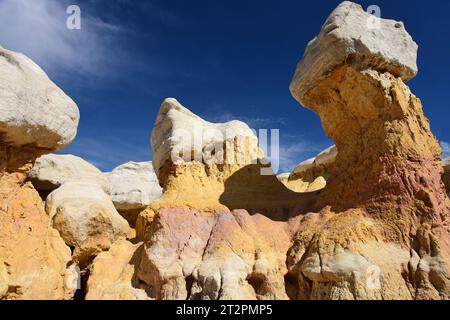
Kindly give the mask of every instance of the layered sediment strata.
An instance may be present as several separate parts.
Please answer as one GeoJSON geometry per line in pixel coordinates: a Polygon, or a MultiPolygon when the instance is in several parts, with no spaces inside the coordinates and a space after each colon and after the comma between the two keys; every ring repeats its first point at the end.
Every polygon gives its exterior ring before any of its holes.
{"type": "Polygon", "coordinates": [[[234,121],[224,124],[215,124],[204,121],[172,99],[168,99],[162,105],[152,136],[154,166],[163,189],[163,195],[138,216],[137,235],[144,243],[136,276],[148,289],[151,298],[162,299],[287,299],[284,276],[288,272],[285,261],[290,242],[290,227],[283,221],[300,207],[303,200],[300,195],[286,188],[269,169],[257,162],[263,156],[256,137],[245,123],[234,121]],[[195,135],[200,138],[201,144],[194,145],[195,135]],[[185,143],[179,140],[186,136],[191,137],[185,143]]]}
{"type": "Polygon", "coordinates": [[[75,138],[79,115],[77,105],[53,83],[40,68],[24,55],[0,48],[0,263],[0,299],[71,299],[77,287],[72,286],[71,279],[76,278],[75,269],[71,267],[71,252],[56,230],[52,228],[38,193],[26,179],[26,175],[36,158],[42,154],[60,150],[69,144],[75,138]]]}

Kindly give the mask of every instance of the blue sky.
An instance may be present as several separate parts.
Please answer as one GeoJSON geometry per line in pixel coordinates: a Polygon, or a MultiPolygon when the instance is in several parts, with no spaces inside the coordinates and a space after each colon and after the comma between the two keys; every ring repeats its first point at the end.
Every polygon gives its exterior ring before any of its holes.
{"type": "MultiPolygon", "coordinates": [[[[21,51],[40,64],[53,80],[77,102],[82,115],[76,141],[63,152],[79,155],[105,171],[130,160],[143,161],[152,159],[149,137],[161,102],[167,97],[174,97],[195,113],[210,121],[244,120],[253,128],[280,129],[282,171],[289,171],[298,163],[314,155],[332,144],[324,134],[318,117],[295,102],[288,89],[292,75],[308,41],[318,33],[323,22],[340,1],[253,1],[215,0],[193,1],[69,0],[0,0],[0,45],[12,50],[21,51]],[[82,30],[68,30],[65,26],[67,17],[66,8],[70,3],[79,5],[82,12],[82,30]]],[[[434,133],[442,144],[446,153],[450,156],[450,133],[448,129],[450,82],[448,78],[450,71],[449,2],[437,0],[421,1],[357,1],[365,7],[374,4],[380,6],[382,17],[404,21],[407,29],[419,45],[419,75],[408,84],[422,101],[434,133]]]]}

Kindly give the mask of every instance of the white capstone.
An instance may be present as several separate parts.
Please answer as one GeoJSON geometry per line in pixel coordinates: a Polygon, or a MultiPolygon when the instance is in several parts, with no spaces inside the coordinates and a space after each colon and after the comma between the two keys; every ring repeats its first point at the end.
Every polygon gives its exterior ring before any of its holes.
{"type": "Polygon", "coordinates": [[[160,178],[160,170],[168,159],[174,163],[179,164],[196,162],[203,163],[248,164],[259,157],[258,141],[253,131],[244,123],[240,121],[232,121],[225,123],[212,123],[204,120],[190,111],[179,103],[176,99],[168,98],[162,104],[153,129],[151,141],[153,153],[153,165],[158,176],[160,178]],[[226,150],[231,152],[223,152],[226,150]]]}
{"type": "Polygon", "coordinates": [[[29,145],[52,152],[62,149],[71,143],[76,135],[79,118],[79,110],[74,101],[52,82],[41,68],[23,54],[10,51],[0,47],[0,135],[3,143],[17,147],[29,145]]]}
{"type": "Polygon", "coordinates": [[[323,165],[327,165],[334,162],[338,154],[337,149],[335,145],[333,145],[320,153],[315,159],[314,162],[316,166],[323,165]]]}
{"type": "Polygon", "coordinates": [[[312,159],[308,159],[302,162],[293,170],[293,174],[299,174],[303,172],[305,172],[315,167],[314,162],[315,158],[310,158],[312,159]]]}
{"type": "Polygon", "coordinates": [[[326,21],[317,37],[310,41],[298,66],[290,87],[293,96],[300,102],[306,93],[329,74],[335,68],[348,63],[361,71],[368,68],[383,72],[388,72],[407,81],[413,78],[418,73],[417,62],[417,53],[418,47],[406,30],[402,22],[376,17],[368,13],[359,5],[345,0],[333,11],[326,21]]]}
{"type": "Polygon", "coordinates": [[[320,153],[315,157],[307,160],[301,163],[294,169],[292,174],[299,174],[310,170],[319,166],[326,166],[334,162],[336,158],[338,153],[337,149],[335,145],[333,145],[320,153]]]}

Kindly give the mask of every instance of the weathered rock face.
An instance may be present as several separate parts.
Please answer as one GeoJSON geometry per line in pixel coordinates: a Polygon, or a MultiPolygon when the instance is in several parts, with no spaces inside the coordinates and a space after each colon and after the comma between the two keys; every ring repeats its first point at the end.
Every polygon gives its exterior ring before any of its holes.
{"type": "MultiPolygon", "coordinates": [[[[345,42],[349,47],[341,53],[353,52],[352,59],[348,59],[346,64],[335,64],[325,75],[309,71],[314,66],[321,65],[321,56],[311,53],[327,51],[328,45],[319,39],[330,30],[326,24],[313,46],[309,46],[293,80],[291,90],[297,100],[320,116],[326,133],[334,141],[339,152],[334,163],[330,167],[330,175],[326,186],[315,199],[317,211],[330,205],[332,211],[338,213],[333,225],[339,225],[339,221],[355,209],[363,211],[359,220],[372,219],[377,230],[365,230],[361,236],[349,238],[351,234],[362,234],[354,225],[346,226],[346,234],[339,230],[316,233],[320,244],[311,247],[311,238],[306,235],[312,231],[300,231],[296,237],[300,242],[295,245],[296,250],[291,250],[297,258],[303,257],[301,247],[308,248],[308,255],[321,255],[321,241],[323,249],[340,245],[340,249],[349,250],[375,238],[383,254],[392,246],[410,254],[407,268],[404,259],[374,263],[380,270],[381,276],[394,275],[399,279],[402,274],[412,299],[447,299],[450,294],[449,269],[450,254],[448,221],[449,213],[449,203],[441,179],[441,150],[435,138],[431,133],[428,121],[424,116],[420,102],[410,91],[403,81],[414,75],[411,62],[399,59],[394,63],[391,58],[402,52],[409,58],[409,48],[414,46],[402,27],[396,28],[392,21],[381,20],[381,28],[375,34],[384,48],[379,55],[370,55],[364,46],[353,47],[353,42],[345,42]],[[391,39],[394,35],[406,41],[390,41],[383,44],[384,39],[391,39]]],[[[306,298],[316,298],[316,290],[320,288],[320,298],[341,296],[339,288],[347,287],[345,297],[365,298],[356,290],[353,281],[319,278],[307,274],[300,268],[299,278],[306,277],[308,287],[303,289],[306,298]]],[[[336,30],[340,30],[342,24],[347,30],[358,29],[362,23],[353,18],[362,14],[362,8],[344,2],[327,21],[340,21],[336,30]]],[[[382,282],[378,298],[406,297],[405,288],[391,288],[393,281],[382,282]]]]}
{"type": "Polygon", "coordinates": [[[71,252],[59,235],[57,231],[51,227],[49,219],[43,208],[42,202],[38,194],[30,183],[24,183],[22,174],[0,174],[0,299],[72,299],[76,288],[67,285],[67,278],[73,276],[67,267],[71,260],[71,252]]]}
{"type": "Polygon", "coordinates": [[[75,136],[79,118],[79,112],[75,103],[59,89],[35,63],[22,54],[10,51],[0,47],[0,133],[2,144],[0,148],[0,169],[15,172],[31,159],[34,159],[40,155],[62,149],[71,143],[75,136]]]}
{"type": "Polygon", "coordinates": [[[328,168],[335,160],[337,155],[337,148],[333,146],[323,151],[318,155],[315,158],[309,159],[299,164],[293,171],[286,180],[282,181],[285,186],[296,192],[312,192],[324,189],[329,175],[328,168]]]}
{"type": "Polygon", "coordinates": [[[153,168],[152,162],[130,162],[116,168],[111,172],[107,174],[109,186],[109,193],[114,204],[117,210],[128,220],[131,225],[135,224],[138,214],[154,201],[160,197],[162,193],[162,189],[157,178],[153,168]]]}
{"type": "Polygon", "coordinates": [[[151,296],[158,299],[287,299],[283,276],[286,272],[285,254],[289,246],[288,231],[284,223],[272,221],[261,215],[250,216],[245,210],[230,211],[226,209],[208,214],[196,210],[182,209],[160,209],[150,227],[149,237],[146,241],[137,276],[151,288],[151,296]]]}
{"type": "Polygon", "coordinates": [[[118,213],[109,197],[97,184],[84,181],[79,182],[75,181],[71,181],[64,184],[59,188],[51,193],[46,200],[46,210],[53,223],[54,228],[58,230],[66,243],[70,246],[75,248],[73,256],[74,260],[85,266],[90,262],[92,258],[100,252],[108,249],[117,239],[127,237],[130,231],[127,221],[118,213]]]}
{"type": "Polygon", "coordinates": [[[84,160],[74,155],[61,155],[49,154],[41,157],[36,160],[34,166],[28,174],[28,177],[38,191],[43,192],[50,192],[58,188],[63,184],[70,181],[88,181],[92,183],[97,184],[107,192],[109,189],[109,184],[107,178],[101,171],[91,164],[84,160]]]}
{"type": "Polygon", "coordinates": [[[0,264],[0,299],[4,297],[8,291],[9,287],[9,277],[8,272],[6,268],[6,266],[2,261],[0,264]]]}
{"type": "Polygon", "coordinates": [[[87,288],[86,300],[148,300],[150,299],[145,290],[145,285],[139,282],[136,276],[137,266],[142,248],[142,243],[133,244],[125,240],[119,240],[112,245],[109,251],[100,253],[95,259],[91,267],[87,288]],[[144,285],[144,289],[139,287],[144,285]]]}

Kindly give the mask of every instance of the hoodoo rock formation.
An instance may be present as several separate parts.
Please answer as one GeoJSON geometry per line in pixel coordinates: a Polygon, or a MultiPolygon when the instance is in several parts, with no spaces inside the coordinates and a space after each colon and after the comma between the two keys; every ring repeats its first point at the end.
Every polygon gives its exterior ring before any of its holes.
{"type": "Polygon", "coordinates": [[[298,270],[301,297],[314,298],[381,298],[446,299],[450,298],[449,266],[450,242],[448,225],[449,203],[441,177],[441,150],[423,113],[421,104],[404,83],[416,74],[416,51],[417,47],[400,22],[382,19],[378,28],[368,29],[367,20],[371,18],[360,6],[349,2],[343,2],[329,17],[318,36],[308,46],[302,60],[299,64],[291,86],[292,93],[299,102],[320,116],[326,133],[334,141],[339,152],[330,169],[327,185],[316,198],[316,210],[327,211],[311,218],[312,224],[301,223],[302,230],[296,236],[288,257],[293,268],[298,270]],[[378,270],[380,283],[377,290],[370,292],[360,287],[357,268],[359,260],[370,263],[378,270]],[[386,254],[393,249],[397,254],[386,254]]]}
{"type": "Polygon", "coordinates": [[[287,228],[284,222],[272,220],[258,213],[258,207],[270,216],[283,217],[282,200],[292,204],[299,195],[283,186],[273,174],[263,175],[268,169],[257,162],[262,156],[256,136],[244,123],[237,121],[221,124],[210,123],[198,117],[173,99],[168,99],[162,104],[152,135],[153,163],[164,194],[139,215],[137,226],[138,239],[145,241],[135,276],[146,286],[149,297],[159,299],[287,299],[284,276],[287,272],[285,260],[290,241],[287,228]],[[242,209],[251,209],[255,216],[242,209]]]}
{"type": "Polygon", "coordinates": [[[71,252],[57,231],[51,227],[50,220],[44,210],[42,201],[38,193],[26,179],[26,174],[38,156],[62,149],[70,143],[75,136],[78,124],[79,114],[76,104],[53,83],[40,68],[24,55],[0,48],[0,299],[71,299],[77,289],[68,284],[74,276],[74,269],[70,268],[71,260],[71,252]]]}
{"type": "Polygon", "coordinates": [[[153,132],[152,141],[155,169],[163,190],[163,196],[138,217],[138,237],[144,242],[135,276],[151,298],[164,299],[444,299],[450,298],[448,265],[450,249],[448,223],[449,203],[441,177],[440,148],[430,129],[419,101],[404,83],[416,75],[416,45],[400,22],[380,19],[378,28],[372,29],[367,21],[372,18],[358,5],[344,1],[328,18],[319,35],[308,46],[291,84],[291,91],[297,100],[320,116],[326,133],[337,145],[298,170],[299,176],[314,168],[326,170],[326,186],[318,191],[299,194],[288,189],[274,176],[261,175],[261,166],[253,161],[262,157],[255,138],[243,123],[211,124],[197,117],[173,99],[166,100],[162,106],[153,132]],[[223,155],[230,157],[242,153],[243,162],[228,163],[220,162],[223,155]],[[195,133],[204,139],[196,143],[195,133]],[[231,134],[225,135],[226,129],[231,129],[231,134]]]}
{"type": "Polygon", "coordinates": [[[441,148],[432,133],[420,101],[405,84],[417,74],[417,46],[401,22],[377,18],[366,13],[359,5],[345,1],[332,12],[319,33],[308,45],[290,86],[291,93],[299,103],[320,116],[325,132],[336,145],[297,166],[293,173],[276,177],[266,163],[255,133],[243,122],[212,123],[202,119],[170,97],[161,105],[151,137],[153,163],[126,163],[106,175],[75,157],[43,156],[29,172],[37,157],[60,149],[70,143],[76,132],[78,113],[76,105],[46,77],[44,72],[24,56],[0,48],[0,299],[73,299],[75,289],[70,284],[77,266],[84,270],[85,299],[450,299],[450,202],[445,185],[450,188],[450,162],[441,159],[441,148]],[[136,228],[136,238],[132,237],[128,223],[118,211],[136,228]],[[31,182],[46,196],[45,206],[31,182]]]}

